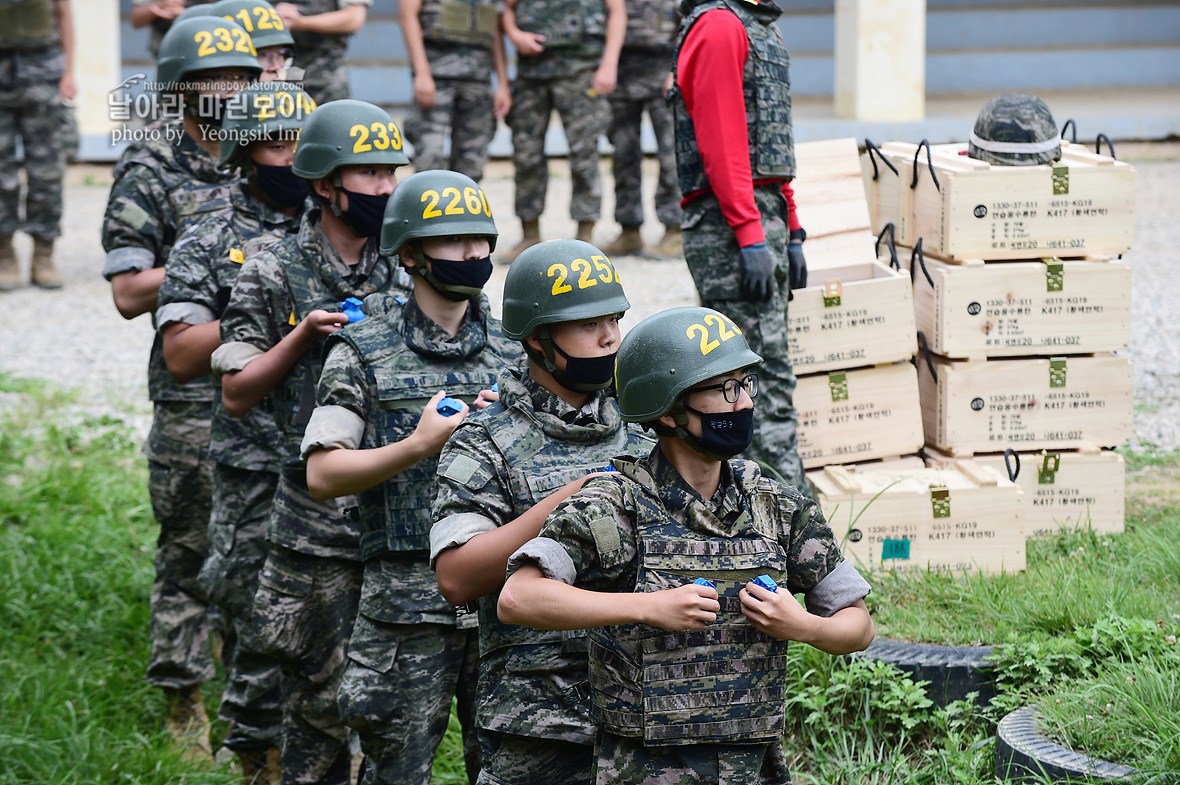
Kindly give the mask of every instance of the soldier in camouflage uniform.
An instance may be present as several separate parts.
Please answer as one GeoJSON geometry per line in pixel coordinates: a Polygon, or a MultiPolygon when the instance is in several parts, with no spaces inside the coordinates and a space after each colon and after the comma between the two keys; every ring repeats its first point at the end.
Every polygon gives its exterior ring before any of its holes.
{"type": "Polygon", "coordinates": [[[479,601],[481,657],[477,719],[485,749],[480,785],[527,785],[538,782],[589,783],[595,730],[589,715],[585,635],[542,632],[502,624],[494,613],[509,554],[537,534],[545,516],[615,455],[648,450],[651,444],[638,427],[623,423],[610,384],[619,337],[618,318],[630,307],[611,264],[596,247],[574,240],[544,242],[523,252],[511,266],[505,286],[504,332],[524,344],[529,361],[499,374],[499,402],[463,421],[442,451],[436,488],[431,546],[439,583],[447,599],[459,604],[479,601]],[[579,274],[592,269],[594,286],[576,286],[553,294],[554,274],[579,274]]]}
{"type": "Polygon", "coordinates": [[[348,783],[350,758],[347,732],[335,703],[360,594],[361,569],[356,501],[350,497],[324,502],[311,497],[298,450],[314,405],[315,385],[321,372],[323,340],[349,320],[343,312],[345,299],[405,288],[405,276],[377,247],[384,207],[396,184],[396,168],[407,163],[400,130],[378,106],[345,99],[319,106],[305,122],[293,160],[293,172],[307,181],[316,205],[303,213],[297,233],[247,258],[237,277],[221,322],[222,346],[213,353],[212,368],[222,375],[223,400],[230,414],[241,417],[270,396],[285,456],[268,523],[269,549],[253,606],[253,636],[281,661],[283,689],[281,761],[282,783],[348,783]],[[350,130],[359,126],[367,132],[365,141],[350,130]]]}
{"type": "Polygon", "coordinates": [[[267,0],[221,0],[213,8],[213,13],[239,23],[250,35],[263,71],[260,77],[261,82],[286,81],[288,69],[293,65],[295,41],[277,11],[267,0]]]}
{"type": "Polygon", "coordinates": [[[1061,159],[1061,146],[1057,127],[1048,106],[1038,96],[1023,94],[1003,94],[989,101],[980,112],[971,133],[968,148],[968,156],[996,165],[1013,166],[1027,166],[1053,163],[1061,159]]]}
{"type": "Polygon", "coordinates": [[[646,457],[614,459],[615,473],[598,475],[556,509],[536,538],[512,554],[498,608],[502,621],[561,629],[590,628],[591,712],[600,729],[595,748],[595,783],[658,783],[672,785],[733,782],[786,785],[790,782],[783,747],[786,648],[790,640],[804,641],[830,654],[863,650],[873,639],[873,624],[863,600],[871,588],[842,554],[818,506],[789,487],[761,475],[755,463],[731,459],[750,442],[759,357],[749,349],[737,325],[712,309],[689,307],[662,312],[637,325],[620,345],[616,377],[622,418],[654,429],[660,442],[646,457]],[[784,590],[756,585],[754,576],[768,576],[784,590]],[[792,596],[803,593],[806,611],[792,596]]]}
{"type": "Polygon", "coordinates": [[[545,136],[553,109],[559,113],[568,143],[572,185],[570,216],[578,222],[577,239],[589,242],[601,209],[598,138],[608,130],[611,115],[605,96],[616,88],[618,60],[627,26],[623,0],[509,0],[501,16],[502,27],[518,50],[516,78],[512,85],[513,107],[506,120],[512,131],[516,213],[522,224],[523,239],[503,257],[510,262],[523,250],[540,241],[539,219],[544,207],[548,181],[548,163],[544,151],[545,136]]]}
{"type": "MultiPolygon", "coordinates": [[[[176,24],[161,46],[159,79],[166,84],[192,83],[183,88],[188,111],[173,122],[181,141],[140,146],[116,165],[101,237],[107,255],[103,275],[111,281],[113,298],[120,314],[129,319],[155,311],[165,263],[175,241],[184,231],[207,216],[228,209],[235,176],[218,169],[217,142],[206,135],[217,110],[201,104],[200,95],[224,99],[223,81],[254,79],[261,69],[249,48],[249,37],[240,27],[224,20],[203,17],[176,24]],[[195,35],[220,29],[238,34],[246,51],[217,52],[199,56],[195,35]]],[[[148,669],[148,682],[167,690],[171,705],[169,727],[179,742],[195,741],[195,749],[208,752],[208,729],[199,686],[215,674],[208,641],[207,602],[196,581],[208,547],[212,465],[208,453],[214,387],[210,376],[198,374],[184,385],[171,378],[164,359],[162,337],[157,333],[148,362],[149,395],[153,403],[153,420],[146,447],[153,513],[161,529],[155,560],[156,576],[152,592],[152,651],[148,669]],[[191,739],[186,726],[205,729],[191,739]]]]}
{"type": "Polygon", "coordinates": [[[619,84],[609,99],[613,117],[608,136],[614,148],[612,169],[615,183],[615,219],[623,227],[620,236],[602,250],[613,256],[636,253],[644,249],[639,230],[644,221],[641,180],[642,176],[641,117],[647,111],[656,140],[659,172],[655,196],[656,216],[664,226],[664,238],[648,252],[657,258],[679,257],[682,253],[680,227],[682,215],[677,181],[672,114],[665,98],[670,72],[678,22],[677,7],[680,0],[628,0],[627,5],[627,31],[619,65],[619,84]]]}
{"type": "MultiPolygon", "coordinates": [[[[218,0],[133,0],[129,21],[135,29],[151,26],[148,49],[153,58],[157,57],[161,42],[173,23],[187,10],[204,5],[211,5],[218,0]]],[[[183,17],[190,19],[192,12],[183,17]]]]}
{"type": "Polygon", "coordinates": [[[399,19],[413,73],[413,107],[406,121],[406,135],[415,147],[414,165],[417,170],[451,169],[478,181],[482,178],[488,147],[496,128],[496,118],[506,116],[511,103],[505,55],[494,0],[400,0],[398,7],[399,19]],[[494,92],[489,81],[494,68],[498,86],[494,92]],[[449,132],[451,147],[449,155],[443,152],[449,132]]]}
{"type": "Polygon", "coordinates": [[[297,47],[295,65],[303,70],[303,86],[319,104],[351,97],[347,53],[350,36],[363,28],[372,0],[293,0],[277,3],[275,7],[294,37],[297,47]]]}
{"type": "MultiPolygon", "coordinates": [[[[245,258],[296,232],[307,195],[306,181],[291,174],[291,162],[299,128],[314,106],[307,94],[294,85],[273,82],[253,85],[230,100],[219,162],[245,175],[230,193],[230,208],[211,215],[190,227],[171,250],[160,291],[157,324],[163,339],[164,358],[173,377],[180,383],[209,373],[211,353],[220,345],[220,319],[245,258]]],[[[231,724],[223,744],[238,754],[247,784],[266,771],[261,781],[277,781],[281,714],[279,665],[252,636],[251,612],[259,575],[267,553],[266,528],[282,456],[282,445],[269,401],[255,407],[241,420],[230,416],[215,393],[209,457],[214,461],[208,555],[199,577],[200,586],[220,611],[234,643],[223,651],[227,685],[218,716],[231,724]]]]}
{"type": "Polygon", "coordinates": [[[338,700],[345,722],[358,731],[365,756],[363,785],[428,785],[435,751],[447,728],[453,696],[458,699],[467,774],[474,781],[481,767],[475,734],[474,696],[479,657],[475,618],[457,618],[455,608],[442,597],[429,563],[430,502],[439,450],[466,413],[468,401],[475,409],[487,404],[499,370],[519,359],[519,347],[504,337],[481,290],[492,272],[490,256],[498,233],[485,195],[471,179],[459,173],[437,170],[418,173],[401,183],[388,205],[382,235],[382,252],[397,256],[413,278],[413,294],[407,303],[386,295],[365,300],[366,319],[330,338],[315,409],[303,443],[309,485],[318,497],[359,492],[365,574],[360,607],[338,700]],[[430,199],[452,191],[464,197],[448,215],[429,207],[430,199]],[[464,403],[447,417],[436,409],[445,394],[464,403]]]}
{"type": "Polygon", "coordinates": [[[675,84],[669,97],[673,107],[678,173],[684,208],[682,226],[685,257],[703,305],[723,312],[740,325],[753,350],[763,357],[763,400],[752,446],[745,455],[806,494],[810,494],[797,448],[797,414],[793,401],[795,378],[788,354],[787,312],[790,290],[807,286],[802,244],[806,236],[796,217],[790,180],[795,176],[788,73],[789,57],[776,24],[782,10],[770,0],[749,3],[736,0],[683,0],[681,29],[674,60],[675,84]]]}
{"type": "Polygon", "coordinates": [[[0,0],[0,292],[15,289],[21,284],[12,238],[18,227],[33,237],[32,283],[43,288],[57,289],[65,283],[53,263],[53,248],[60,231],[62,207],[62,181],[65,172],[64,101],[74,97],[72,17],[69,0],[0,0]],[[18,138],[23,146],[27,193],[23,201],[25,217],[21,222],[20,163],[17,157],[18,138]]]}

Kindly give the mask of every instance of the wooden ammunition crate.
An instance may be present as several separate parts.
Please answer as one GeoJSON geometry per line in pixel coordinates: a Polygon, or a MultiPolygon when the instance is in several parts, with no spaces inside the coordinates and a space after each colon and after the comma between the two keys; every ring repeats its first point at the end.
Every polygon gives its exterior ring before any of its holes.
{"type": "Polygon", "coordinates": [[[938,185],[931,175],[924,148],[919,155],[917,185],[911,190],[914,165],[912,157],[895,161],[899,169],[899,242],[912,246],[921,237],[927,253],[956,261],[974,259],[999,260],[1037,258],[1050,255],[1065,256],[1118,255],[1133,244],[1136,178],[1133,166],[1062,141],[1062,159],[1054,165],[1022,166],[996,166],[958,154],[967,144],[934,145],[931,158],[938,185]]]}
{"type": "Polygon", "coordinates": [[[1009,449],[1024,451],[1045,449],[1060,450],[1119,446],[1132,435],[1133,372],[1129,359],[1108,354],[1102,355],[1049,358],[1033,358],[981,361],[950,361],[935,356],[928,365],[925,355],[919,355],[918,368],[926,444],[958,456],[1009,449]]]}
{"type": "Polygon", "coordinates": [[[874,260],[868,264],[834,268],[814,272],[809,276],[810,287],[795,291],[788,310],[789,351],[796,375],[888,363],[909,359],[916,351],[915,327],[911,285],[907,277],[874,260]]]}
{"type": "Polygon", "coordinates": [[[799,415],[798,450],[805,469],[829,464],[889,457],[915,452],[922,446],[923,436],[915,368],[909,362],[799,377],[793,400],[799,415]]]}
{"type": "Polygon", "coordinates": [[[861,157],[861,173],[869,208],[870,224],[872,233],[878,233],[889,223],[894,224],[897,243],[908,242],[909,202],[909,187],[903,188],[900,178],[901,165],[912,160],[918,145],[902,142],[889,142],[879,146],[880,156],[867,149],[861,157]]]}
{"type": "Polygon", "coordinates": [[[855,231],[817,237],[809,236],[803,246],[810,280],[819,275],[826,275],[825,271],[831,268],[872,263],[877,257],[875,251],[876,238],[872,233],[867,231],[855,231]]]}
{"type": "Polygon", "coordinates": [[[1077,261],[1009,262],[990,264],[953,265],[926,258],[915,273],[913,291],[917,328],[926,336],[931,352],[953,358],[1015,357],[1062,353],[1079,354],[1112,351],[1127,347],[1131,337],[1131,269],[1121,261],[1077,261]]]}
{"type": "Polygon", "coordinates": [[[861,176],[861,168],[856,140],[852,138],[838,139],[795,144],[796,175],[792,183],[799,221],[808,234],[808,240],[834,234],[871,231],[869,209],[861,176]]]}
{"type": "Polygon", "coordinates": [[[852,466],[830,466],[806,473],[816,497],[841,545],[844,556],[860,569],[917,570],[994,573],[1022,571],[1026,565],[1022,489],[995,470],[965,460],[946,468],[874,468],[863,472],[852,466]]]}
{"type": "MultiPolygon", "coordinates": [[[[1003,454],[975,455],[973,461],[1008,476],[1015,472],[1015,481],[1024,490],[1024,527],[1027,536],[1034,537],[1057,533],[1063,529],[1074,530],[1091,529],[1098,533],[1121,533],[1125,527],[1125,461],[1118,453],[1106,450],[1090,452],[1075,451],[1003,454]]],[[[959,460],[929,448],[925,454],[928,465],[941,467],[954,464],[959,460]]]]}

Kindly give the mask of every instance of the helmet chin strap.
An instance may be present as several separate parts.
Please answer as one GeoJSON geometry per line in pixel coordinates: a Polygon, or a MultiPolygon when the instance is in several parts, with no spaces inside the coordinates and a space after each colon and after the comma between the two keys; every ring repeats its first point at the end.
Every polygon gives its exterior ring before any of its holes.
{"type": "Polygon", "coordinates": [[[670,428],[656,420],[652,421],[652,428],[658,435],[678,438],[691,448],[712,460],[721,461],[727,460],[729,456],[723,456],[710,451],[704,447],[700,438],[692,434],[688,429],[688,416],[685,405],[681,399],[677,398],[668,412],[675,418],[676,428],[670,428]]]}

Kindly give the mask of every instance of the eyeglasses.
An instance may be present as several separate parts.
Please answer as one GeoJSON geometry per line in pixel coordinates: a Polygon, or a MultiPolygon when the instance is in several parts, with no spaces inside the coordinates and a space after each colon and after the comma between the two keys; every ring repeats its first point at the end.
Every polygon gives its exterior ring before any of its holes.
{"type": "Polygon", "coordinates": [[[739,380],[731,378],[722,383],[706,386],[690,388],[684,393],[702,392],[716,390],[722,390],[726,403],[736,403],[740,398],[740,389],[744,389],[751,399],[756,397],[758,393],[758,378],[756,374],[749,374],[739,380]]]}
{"type": "Polygon", "coordinates": [[[257,52],[257,59],[264,70],[273,71],[291,67],[293,63],[293,50],[289,47],[284,47],[277,49],[270,49],[257,52]]]}

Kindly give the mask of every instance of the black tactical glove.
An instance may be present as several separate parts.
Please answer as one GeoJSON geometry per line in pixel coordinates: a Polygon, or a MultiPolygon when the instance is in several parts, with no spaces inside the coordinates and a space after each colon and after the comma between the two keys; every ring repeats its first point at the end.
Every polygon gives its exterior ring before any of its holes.
{"type": "Polygon", "coordinates": [[[789,285],[791,290],[806,288],[807,284],[807,267],[803,252],[803,243],[806,238],[806,232],[801,228],[790,232],[790,241],[788,247],[789,275],[789,285]]]}
{"type": "Polygon", "coordinates": [[[774,266],[773,260],[765,242],[759,242],[740,248],[740,286],[742,297],[749,302],[763,302],[769,300],[775,291],[774,266]]]}

